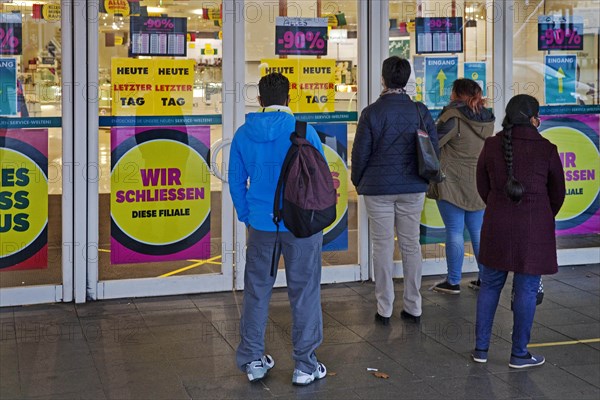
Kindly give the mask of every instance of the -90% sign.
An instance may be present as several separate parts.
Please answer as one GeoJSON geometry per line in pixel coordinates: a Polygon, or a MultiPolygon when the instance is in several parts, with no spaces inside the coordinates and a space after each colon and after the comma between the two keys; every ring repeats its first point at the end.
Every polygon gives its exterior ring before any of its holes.
{"type": "Polygon", "coordinates": [[[431,29],[440,28],[450,28],[452,27],[452,23],[449,19],[439,18],[431,18],[429,22],[429,25],[431,29]]]}
{"type": "Polygon", "coordinates": [[[550,47],[554,45],[560,46],[564,44],[573,45],[581,45],[582,38],[579,34],[576,29],[564,29],[560,28],[556,29],[550,29],[552,28],[546,30],[544,36],[540,37],[540,40],[545,41],[545,44],[550,47]]]}
{"type": "Polygon", "coordinates": [[[327,55],[327,28],[313,27],[283,27],[277,26],[276,54],[287,55],[327,55]]]}
{"type": "Polygon", "coordinates": [[[305,33],[301,31],[294,32],[290,31],[286,31],[284,35],[283,39],[279,39],[278,42],[279,44],[283,44],[286,49],[296,48],[297,49],[302,49],[306,48],[307,44],[309,49],[317,48],[318,49],[322,49],[325,47],[325,43],[324,39],[320,37],[320,32],[314,33],[311,31],[305,33]]]}
{"type": "Polygon", "coordinates": [[[19,38],[14,36],[13,28],[8,28],[6,29],[0,28],[0,54],[11,54],[16,53],[20,42],[19,38]]]}
{"type": "Polygon", "coordinates": [[[159,19],[147,19],[144,23],[144,25],[150,29],[172,29],[174,28],[174,24],[172,20],[168,19],[163,19],[157,18],[159,19]]]}

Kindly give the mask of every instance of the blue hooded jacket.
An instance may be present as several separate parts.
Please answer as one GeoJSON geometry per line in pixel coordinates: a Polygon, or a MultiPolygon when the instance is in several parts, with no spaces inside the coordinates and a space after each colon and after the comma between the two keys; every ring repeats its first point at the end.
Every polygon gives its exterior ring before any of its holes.
{"type": "MultiPolygon", "coordinates": [[[[284,159],[291,144],[290,135],[294,132],[296,119],[286,106],[274,108],[267,108],[265,112],[257,112],[248,114],[245,123],[236,132],[231,145],[230,154],[230,168],[228,172],[229,189],[239,220],[255,229],[263,231],[276,231],[276,226],[273,221],[273,204],[275,192],[284,159]]],[[[324,155],[320,140],[314,128],[308,124],[306,136],[308,141],[312,144],[324,155]]],[[[280,231],[287,231],[283,223],[280,223],[280,231]]]]}

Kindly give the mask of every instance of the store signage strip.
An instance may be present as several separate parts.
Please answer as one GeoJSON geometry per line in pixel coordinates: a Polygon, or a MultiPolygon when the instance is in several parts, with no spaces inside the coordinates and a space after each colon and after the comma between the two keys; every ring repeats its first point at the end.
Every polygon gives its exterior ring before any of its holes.
{"type": "Polygon", "coordinates": [[[572,105],[568,106],[540,106],[540,115],[552,115],[575,114],[579,115],[584,114],[600,114],[600,105],[572,105]]]}
{"type": "Polygon", "coordinates": [[[108,127],[127,126],[131,127],[140,126],[184,126],[207,125],[222,125],[222,115],[218,114],[212,115],[180,116],[142,116],[138,117],[132,116],[109,116],[99,117],[99,127],[108,127]]]}
{"type": "Polygon", "coordinates": [[[60,128],[62,125],[62,117],[39,117],[17,118],[0,118],[0,129],[6,129],[29,128],[60,128]]]}

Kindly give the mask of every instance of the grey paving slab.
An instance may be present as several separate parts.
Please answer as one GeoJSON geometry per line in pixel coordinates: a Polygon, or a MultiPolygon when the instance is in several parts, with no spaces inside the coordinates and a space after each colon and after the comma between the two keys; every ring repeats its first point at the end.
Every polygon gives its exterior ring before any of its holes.
{"type": "Polygon", "coordinates": [[[208,321],[217,321],[238,320],[240,319],[242,306],[240,302],[240,304],[228,305],[198,306],[198,309],[201,311],[208,321]]]}
{"type": "Polygon", "coordinates": [[[552,365],[543,365],[543,366],[527,370],[523,370],[516,373],[496,374],[495,376],[515,388],[534,398],[559,399],[598,399],[600,396],[600,389],[573,375],[567,371],[556,367],[552,365]]]}
{"type": "Polygon", "coordinates": [[[139,311],[162,310],[185,309],[193,309],[197,307],[195,303],[186,295],[182,295],[180,296],[171,296],[147,298],[138,298],[134,299],[134,303],[139,311]]]}
{"type": "Polygon", "coordinates": [[[87,391],[88,390],[82,392],[68,393],[55,394],[32,397],[29,398],[32,400],[104,400],[108,400],[103,390],[99,390],[87,391]]]}
{"type": "Polygon", "coordinates": [[[129,344],[135,344],[152,343],[157,340],[152,333],[152,331],[142,323],[138,323],[132,320],[123,319],[123,320],[112,319],[110,320],[80,321],[85,340],[92,346],[107,346],[129,344]]]}
{"type": "Polygon", "coordinates": [[[19,378],[19,369],[18,356],[16,346],[16,344],[6,345],[8,344],[0,344],[0,398],[4,399],[15,398],[19,398],[21,394],[19,378]]]}
{"type": "MultiPolygon", "coordinates": [[[[291,398],[299,400],[331,400],[347,400],[360,399],[359,395],[355,392],[351,390],[329,390],[316,392],[304,393],[300,393],[301,389],[299,389],[298,393],[294,393],[293,396],[286,394],[279,396],[273,397],[276,399],[289,399],[291,398]]],[[[379,398],[377,397],[370,397],[373,398],[379,398]]]]}
{"type": "Polygon", "coordinates": [[[561,367],[565,367],[575,365],[600,365],[600,350],[591,347],[585,344],[576,344],[578,345],[558,346],[554,346],[541,348],[537,348],[534,350],[545,356],[547,361],[545,362],[561,367]]]}
{"type": "Polygon", "coordinates": [[[435,379],[429,379],[424,381],[430,386],[446,398],[455,399],[510,399],[523,398],[528,397],[526,393],[491,374],[477,375],[471,375],[447,378],[435,379]]]}
{"type": "Polygon", "coordinates": [[[236,291],[232,292],[212,293],[189,295],[188,294],[188,298],[199,308],[204,308],[212,306],[222,306],[231,305],[242,304],[242,299],[243,291],[236,291]]]}
{"type": "MultiPolygon", "coordinates": [[[[512,322],[510,307],[510,278],[501,296],[488,363],[476,365],[469,357],[474,341],[474,326],[477,292],[465,287],[474,274],[466,274],[463,278],[463,289],[458,297],[426,291],[439,277],[423,278],[423,313],[421,324],[411,324],[399,318],[402,307],[402,280],[396,281],[396,302],[390,325],[385,327],[374,323],[375,303],[373,282],[323,285],[324,340],[316,355],[334,375],[305,388],[293,387],[290,382],[294,365],[290,335],[291,317],[286,289],[274,289],[265,339],[266,349],[277,361],[267,380],[251,385],[235,365],[235,349],[239,341],[239,318],[243,292],[206,294],[146,299],[127,299],[78,305],[62,304],[0,309],[0,395],[2,399],[39,398],[83,399],[87,398],[202,399],[225,398],[304,398],[309,399],[352,398],[600,398],[600,343],[533,348],[549,360],[543,367],[526,371],[508,368],[512,322]],[[366,367],[377,368],[391,376],[388,380],[377,379],[366,371],[366,367]]],[[[600,277],[600,266],[562,268],[558,274],[544,280],[547,289],[544,303],[538,306],[532,336],[534,344],[600,337],[600,301],[595,286],[600,277]]]]}
{"type": "Polygon", "coordinates": [[[159,310],[141,311],[140,314],[146,326],[177,325],[184,325],[189,324],[204,323],[209,321],[201,311],[194,307],[195,308],[182,308],[184,309],[177,308],[169,310],[159,310]]]}
{"type": "MultiPolygon", "coordinates": [[[[574,339],[560,331],[561,326],[556,326],[548,327],[535,322],[534,322],[531,333],[530,343],[536,343],[561,342],[570,341],[574,339]]],[[[505,336],[506,340],[510,341],[510,336],[505,336]]]]}
{"type": "MultiPolygon", "coordinates": [[[[206,382],[192,380],[184,382],[184,386],[186,391],[192,399],[213,399],[217,400],[226,399],[269,399],[274,397],[266,386],[263,381],[253,383],[249,383],[245,375],[240,374],[236,376],[224,377],[206,382]]],[[[267,379],[272,379],[270,375],[267,379]]]]}
{"type": "Polygon", "coordinates": [[[561,333],[571,338],[576,340],[589,339],[600,339],[600,322],[594,321],[595,322],[581,324],[563,325],[553,327],[556,331],[561,333]]]}
{"type": "Polygon", "coordinates": [[[346,327],[366,341],[371,342],[398,340],[406,341],[412,338],[416,335],[421,335],[420,330],[420,326],[416,325],[411,325],[405,324],[398,320],[392,320],[388,326],[383,326],[380,324],[376,324],[372,321],[361,324],[351,324],[346,327]]]}
{"type": "Polygon", "coordinates": [[[148,327],[148,329],[156,341],[161,342],[178,342],[196,340],[201,340],[205,338],[210,328],[211,324],[207,322],[202,323],[179,325],[165,325],[148,327]]]}
{"type": "Polygon", "coordinates": [[[7,342],[12,342],[16,341],[16,326],[13,318],[8,318],[0,320],[0,343],[7,342]]]}
{"type": "MultiPolygon", "coordinates": [[[[245,376],[237,367],[235,361],[235,357],[233,353],[223,355],[211,356],[201,354],[197,357],[193,358],[173,359],[170,363],[181,380],[185,383],[196,383],[207,382],[224,377],[235,376],[245,376]]],[[[278,359],[276,359],[276,367],[280,369],[278,359]]]]}
{"type": "Polygon", "coordinates": [[[470,361],[465,357],[457,356],[457,354],[438,342],[430,340],[424,340],[418,345],[394,341],[373,343],[377,348],[397,362],[420,379],[465,376],[473,374],[483,374],[487,373],[483,366],[470,361]]]}
{"type": "Polygon", "coordinates": [[[580,313],[590,317],[598,321],[600,321],[600,302],[599,302],[595,304],[593,303],[587,306],[578,307],[576,311],[580,313]]]}
{"type": "Polygon", "coordinates": [[[190,395],[186,391],[174,368],[166,362],[160,363],[132,363],[119,365],[105,366],[98,366],[98,371],[106,396],[110,399],[189,399],[190,395]]]}
{"type": "Polygon", "coordinates": [[[160,352],[163,356],[164,359],[174,360],[199,357],[200,356],[228,356],[233,357],[234,349],[224,338],[217,336],[207,336],[197,340],[169,342],[162,342],[160,345],[160,352]]]}
{"type": "Polygon", "coordinates": [[[353,391],[358,395],[360,399],[378,399],[387,400],[385,399],[395,400],[399,398],[412,399],[442,399],[446,397],[440,394],[428,385],[422,381],[420,382],[405,382],[399,385],[392,384],[391,387],[378,387],[358,388],[353,391]]]}
{"type": "Polygon", "coordinates": [[[385,359],[390,359],[390,356],[386,354],[373,345],[364,342],[353,344],[321,345],[317,351],[317,358],[326,365],[331,361],[335,360],[338,363],[363,363],[378,362],[385,359]]]}
{"type": "Polygon", "coordinates": [[[102,384],[98,375],[98,371],[94,367],[90,368],[62,371],[50,369],[42,373],[34,374],[30,374],[25,371],[21,371],[21,389],[22,393],[25,398],[40,396],[57,395],[71,393],[83,393],[103,390],[102,384]]]}
{"type": "Polygon", "coordinates": [[[584,324],[598,322],[590,317],[578,312],[577,309],[563,309],[558,311],[554,310],[546,310],[538,309],[535,314],[534,320],[542,325],[555,327],[563,325],[584,324]]]}
{"type": "Polygon", "coordinates": [[[107,300],[87,302],[82,304],[77,304],[75,307],[78,317],[86,317],[132,313],[137,313],[138,311],[137,307],[132,299],[118,299],[114,300],[107,300]]]}
{"type": "Polygon", "coordinates": [[[86,341],[82,340],[75,340],[71,341],[44,342],[36,343],[19,343],[17,346],[19,371],[24,371],[28,374],[42,374],[48,371],[55,371],[59,372],[83,369],[90,369],[94,367],[92,356],[86,341]]]}
{"type": "Polygon", "coordinates": [[[15,340],[19,343],[53,343],[59,341],[66,341],[79,340],[83,339],[83,333],[78,318],[72,318],[67,319],[59,318],[54,320],[49,318],[28,320],[25,318],[20,318],[15,321],[14,330],[15,328],[15,340]]]}
{"type": "Polygon", "coordinates": [[[115,342],[107,344],[101,344],[97,343],[90,346],[91,355],[96,365],[111,366],[129,363],[150,362],[161,362],[166,358],[162,351],[161,343],[145,343],[141,344],[135,343],[123,343],[115,342]]]}

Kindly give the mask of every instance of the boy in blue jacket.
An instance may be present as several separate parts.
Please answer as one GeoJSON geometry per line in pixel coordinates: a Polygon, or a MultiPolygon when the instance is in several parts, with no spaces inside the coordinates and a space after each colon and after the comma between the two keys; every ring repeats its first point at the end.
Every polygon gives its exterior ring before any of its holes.
{"type": "MultiPolygon", "coordinates": [[[[259,82],[259,102],[262,108],[257,112],[248,114],[245,124],[236,131],[231,147],[228,178],[230,192],[239,220],[245,223],[248,228],[243,304],[240,326],[241,341],[238,347],[236,357],[238,367],[246,374],[251,382],[261,380],[274,365],[273,357],[264,353],[264,336],[267,324],[269,303],[276,275],[271,276],[271,262],[275,241],[278,240],[276,261],[283,253],[288,292],[293,318],[292,336],[295,367],[291,383],[297,385],[307,385],[326,376],[326,367],[316,359],[315,351],[322,341],[323,329],[320,295],[322,232],[307,238],[297,238],[280,223],[280,234],[276,236],[276,226],[273,221],[273,200],[282,165],[291,143],[290,136],[295,129],[295,119],[289,107],[289,80],[281,73],[272,73],[261,78],[259,82]]],[[[316,131],[309,124],[306,134],[307,140],[323,154],[323,149],[316,131]]]]}

